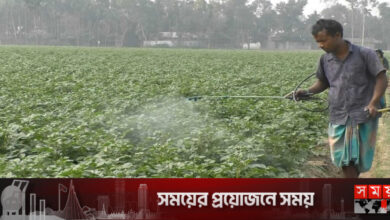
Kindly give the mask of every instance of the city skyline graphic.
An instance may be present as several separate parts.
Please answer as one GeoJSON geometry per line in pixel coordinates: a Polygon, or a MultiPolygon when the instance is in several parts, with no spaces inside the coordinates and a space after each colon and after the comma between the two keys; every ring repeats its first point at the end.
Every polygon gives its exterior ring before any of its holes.
{"type": "MultiPolygon", "coordinates": [[[[223,202],[227,204],[240,202],[233,195],[243,189],[234,180],[204,179],[198,180],[176,179],[160,180],[113,178],[106,179],[4,179],[0,184],[0,220],[126,220],[149,219],[206,219],[211,216],[224,216],[224,219],[238,219],[253,216],[259,217],[270,216],[274,219],[332,219],[336,220],[349,219],[361,219],[358,213],[378,214],[375,208],[381,203],[367,199],[357,201],[350,192],[343,182],[336,182],[321,180],[320,183],[312,184],[308,181],[300,181],[295,184],[284,185],[283,181],[275,180],[261,188],[259,184],[247,184],[251,181],[262,182],[259,180],[239,180],[250,186],[244,191],[251,192],[290,192],[294,193],[305,192],[315,192],[317,196],[314,201],[315,207],[307,208],[290,205],[286,206],[281,205],[271,206],[262,205],[256,206],[244,206],[216,208],[211,205],[216,201],[211,195],[220,192],[227,194],[231,193],[230,197],[224,197],[223,202]],[[190,197],[174,196],[176,194],[181,195],[207,191],[209,187],[208,205],[201,207],[196,206],[188,207],[185,202],[191,202],[190,197]],[[165,193],[169,194],[170,203],[166,205],[162,204],[163,200],[158,194],[165,193]],[[223,181],[231,181],[230,185],[222,186],[223,181]],[[272,215],[277,212],[278,218],[272,215]],[[172,184],[176,180],[179,184],[172,184]],[[275,186],[274,182],[280,185],[275,186]]],[[[283,198],[277,198],[276,204],[281,204],[283,198]]],[[[390,207],[389,202],[386,207],[390,207]]]]}
{"type": "Polygon", "coordinates": [[[76,193],[75,187],[71,179],[68,187],[60,183],[58,185],[58,209],[54,210],[47,206],[45,198],[37,200],[37,193],[29,193],[29,211],[27,214],[26,203],[26,191],[29,184],[29,180],[13,180],[12,184],[4,188],[1,194],[2,215],[0,220],[125,220],[148,219],[159,219],[158,208],[156,212],[152,212],[148,207],[148,189],[147,184],[140,184],[138,188],[138,211],[133,210],[125,211],[125,181],[121,180],[117,180],[114,185],[115,189],[115,211],[109,213],[110,203],[110,197],[107,195],[98,195],[97,198],[98,203],[96,208],[81,205],[76,193]],[[67,193],[66,201],[63,209],[61,206],[61,192],[67,193]]]}

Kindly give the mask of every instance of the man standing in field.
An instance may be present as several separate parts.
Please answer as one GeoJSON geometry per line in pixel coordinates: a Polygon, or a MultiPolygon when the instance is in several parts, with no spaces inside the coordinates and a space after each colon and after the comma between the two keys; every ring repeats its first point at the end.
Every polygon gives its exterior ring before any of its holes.
{"type": "Polygon", "coordinates": [[[376,49],[378,50],[375,50],[380,59],[386,70],[390,69],[389,68],[389,63],[386,57],[384,57],[384,54],[382,50],[380,49],[376,49]]]}
{"type": "Polygon", "coordinates": [[[355,45],[343,39],[343,29],[340,23],[334,20],[328,19],[319,19],[312,27],[312,34],[319,47],[327,53],[321,56],[316,74],[318,79],[308,90],[299,90],[296,95],[298,97],[306,93],[319,93],[329,88],[328,101],[329,101],[330,121],[328,131],[332,163],[341,168],[345,177],[350,178],[357,178],[360,173],[368,171],[371,167],[374,155],[376,138],[378,126],[378,119],[380,115],[377,110],[382,107],[380,104],[380,99],[386,90],[387,84],[386,70],[374,50],[355,45]]]}

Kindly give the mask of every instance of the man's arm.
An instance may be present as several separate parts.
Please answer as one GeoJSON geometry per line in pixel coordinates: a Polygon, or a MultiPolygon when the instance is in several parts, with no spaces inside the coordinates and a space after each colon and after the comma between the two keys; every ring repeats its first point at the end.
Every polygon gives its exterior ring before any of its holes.
{"type": "MultiPolygon", "coordinates": [[[[320,93],[327,89],[329,87],[328,84],[318,79],[317,80],[310,88],[306,90],[304,89],[300,89],[296,91],[295,95],[297,98],[298,101],[301,95],[302,96],[303,96],[309,93],[315,94],[320,93]]],[[[285,97],[292,97],[292,95],[294,91],[293,91],[284,96],[285,97]]]]}
{"type": "Polygon", "coordinates": [[[376,106],[380,105],[379,104],[380,98],[383,96],[388,85],[388,83],[386,73],[387,72],[383,71],[377,75],[376,78],[376,82],[373,96],[369,104],[365,109],[367,109],[368,110],[371,117],[375,117],[378,113],[377,110],[378,110],[376,106]]]}
{"type": "Polygon", "coordinates": [[[315,94],[320,93],[327,89],[329,87],[327,83],[325,83],[322,81],[318,79],[317,80],[308,90],[309,93],[311,93],[315,94]]]}

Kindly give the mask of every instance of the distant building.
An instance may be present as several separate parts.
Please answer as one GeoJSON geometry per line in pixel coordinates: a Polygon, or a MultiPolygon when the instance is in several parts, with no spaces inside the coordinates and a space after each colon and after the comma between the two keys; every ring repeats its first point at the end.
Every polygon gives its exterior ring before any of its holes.
{"type": "Polygon", "coordinates": [[[148,208],[148,206],[147,195],[148,189],[146,184],[140,184],[139,188],[138,189],[138,209],[139,211],[144,209],[145,210],[149,209],[148,208]]]}
{"type": "Polygon", "coordinates": [[[126,193],[125,184],[125,180],[121,179],[117,179],[116,181],[115,179],[115,208],[117,211],[121,211],[125,209],[125,197],[126,193]]]}
{"type": "MultiPolygon", "coordinates": [[[[375,49],[379,48],[383,49],[387,49],[383,47],[383,42],[372,38],[365,38],[363,46],[368,48],[375,49]]],[[[346,39],[353,43],[357,45],[361,45],[362,41],[361,38],[344,38],[346,39]]]]}
{"type": "MultiPolygon", "coordinates": [[[[261,46],[261,49],[276,50],[308,50],[319,49],[314,39],[310,41],[301,41],[303,42],[295,41],[286,41],[281,39],[277,36],[269,36],[268,40],[266,44],[261,46]]],[[[364,45],[362,46],[373,49],[379,48],[383,49],[387,49],[386,45],[383,44],[383,42],[372,38],[366,38],[364,41],[364,45]]],[[[361,45],[362,41],[361,42],[361,38],[344,38],[357,45],[361,45]]]]}
{"type": "Polygon", "coordinates": [[[249,43],[249,46],[247,43],[243,44],[243,49],[261,49],[261,43],[259,42],[255,42],[257,43],[249,43]]]}
{"type": "Polygon", "coordinates": [[[322,201],[323,215],[323,219],[328,219],[330,216],[332,212],[332,196],[331,198],[332,192],[332,185],[330,184],[324,184],[322,191],[322,201]]]}
{"type": "Polygon", "coordinates": [[[196,34],[184,32],[159,32],[155,39],[153,40],[144,41],[143,44],[144,47],[196,47],[200,47],[201,45],[201,41],[207,37],[196,34]]]}
{"type": "Polygon", "coordinates": [[[108,214],[109,203],[110,201],[108,196],[98,196],[98,212],[99,216],[100,214],[104,216],[104,214],[105,216],[107,212],[108,214]]]}
{"type": "Polygon", "coordinates": [[[25,180],[14,180],[11,185],[6,187],[1,194],[2,214],[2,219],[7,220],[22,220],[26,214],[25,199],[26,191],[27,185],[28,187],[29,182],[25,180]]]}

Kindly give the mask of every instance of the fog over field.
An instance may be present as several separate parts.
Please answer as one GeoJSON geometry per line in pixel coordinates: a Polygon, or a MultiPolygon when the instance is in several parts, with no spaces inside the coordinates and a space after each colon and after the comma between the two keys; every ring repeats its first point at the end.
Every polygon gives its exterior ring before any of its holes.
{"type": "Polygon", "coordinates": [[[280,50],[305,49],[318,49],[311,36],[311,25],[320,18],[332,18],[338,20],[344,27],[344,37],[355,43],[372,48],[388,49],[390,45],[390,5],[388,0],[359,0],[353,1],[319,0],[315,1],[297,0],[142,0],[0,0],[0,44],[45,45],[111,47],[174,47],[197,48],[238,48],[280,50]]]}

